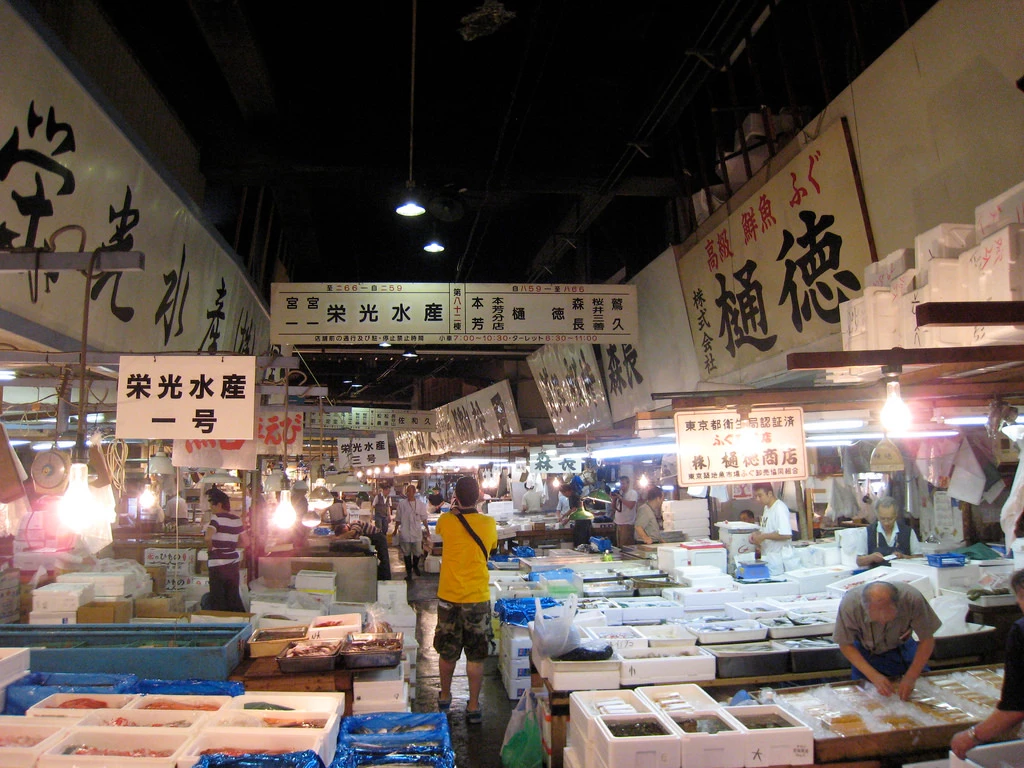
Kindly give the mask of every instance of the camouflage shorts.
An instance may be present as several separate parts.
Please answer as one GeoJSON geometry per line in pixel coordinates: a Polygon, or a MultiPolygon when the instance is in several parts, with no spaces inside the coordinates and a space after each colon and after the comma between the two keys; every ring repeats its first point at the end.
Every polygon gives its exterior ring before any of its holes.
{"type": "Polygon", "coordinates": [[[433,647],[444,660],[451,662],[457,661],[465,648],[467,661],[482,661],[487,657],[492,636],[490,602],[470,603],[450,603],[439,599],[438,604],[438,618],[434,636],[433,647]]]}

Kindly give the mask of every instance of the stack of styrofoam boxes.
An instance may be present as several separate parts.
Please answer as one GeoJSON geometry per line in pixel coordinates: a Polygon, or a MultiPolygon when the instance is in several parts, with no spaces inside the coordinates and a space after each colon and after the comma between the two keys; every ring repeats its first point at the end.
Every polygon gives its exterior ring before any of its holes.
{"type": "Polygon", "coordinates": [[[873,568],[862,573],[829,583],[825,591],[831,597],[841,598],[850,590],[866,582],[875,581],[899,582],[912,585],[922,593],[926,599],[933,599],[936,594],[928,575],[913,571],[888,568],[873,568]]]}
{"type": "Polygon", "coordinates": [[[308,624],[318,617],[325,615],[327,609],[320,605],[318,600],[310,600],[311,603],[317,603],[317,607],[305,607],[289,600],[290,590],[268,590],[263,592],[253,593],[250,599],[250,612],[259,617],[258,622],[260,629],[276,625],[308,624]],[[279,617],[276,621],[264,621],[266,616],[279,617]]]}
{"type": "Polygon", "coordinates": [[[404,667],[406,674],[406,681],[410,686],[410,690],[415,690],[417,675],[419,645],[414,636],[403,635],[403,655],[404,667]]]}
{"type": "Polygon", "coordinates": [[[30,719],[23,716],[0,716],[0,764],[9,768],[34,768],[40,756],[64,738],[65,733],[65,724],[56,718],[48,720],[37,718],[30,719]]]}
{"type": "Polygon", "coordinates": [[[16,568],[0,572],[0,624],[18,623],[20,619],[20,595],[21,591],[20,574],[16,568]]]}
{"type": "Polygon", "coordinates": [[[733,578],[714,565],[693,565],[685,566],[675,569],[674,578],[682,587],[698,587],[709,588],[720,587],[733,588],[737,586],[733,578]]]}
{"type": "Polygon", "coordinates": [[[143,553],[143,566],[162,566],[166,568],[166,575],[165,592],[187,592],[196,576],[196,569],[197,549],[178,549],[167,547],[147,547],[143,553]]]}
{"type": "Polygon", "coordinates": [[[900,558],[889,563],[895,570],[908,571],[928,578],[930,582],[935,595],[941,595],[943,589],[952,589],[965,592],[979,584],[981,577],[981,567],[975,562],[969,562],[962,566],[940,567],[933,566],[922,560],[900,558]]]}
{"type": "Polygon", "coordinates": [[[501,638],[498,665],[506,691],[510,699],[518,701],[531,686],[531,662],[532,638],[527,628],[505,623],[501,627],[501,638]]]}
{"type": "Polygon", "coordinates": [[[345,641],[350,633],[358,633],[362,631],[362,615],[358,613],[327,615],[314,618],[308,627],[306,637],[311,640],[332,639],[345,641]]]}
{"type": "Polygon", "coordinates": [[[682,532],[691,538],[710,536],[710,527],[708,503],[707,499],[685,499],[664,501],[662,510],[664,526],[664,530],[682,532]]]}
{"type": "Polygon", "coordinates": [[[353,674],[353,714],[363,714],[371,712],[402,711],[410,711],[410,685],[406,682],[405,661],[400,661],[395,667],[387,668],[356,670],[353,674]]]}
{"type": "MultiPolygon", "coordinates": [[[[984,302],[991,301],[1021,301],[1024,297],[1024,225],[1010,224],[982,238],[976,247],[962,253],[959,259],[960,278],[965,293],[959,300],[984,302]]],[[[981,326],[963,329],[967,344],[1020,343],[1024,339],[1024,326],[981,326]]]]}
{"type": "Polygon", "coordinates": [[[415,610],[408,605],[407,598],[407,583],[403,580],[378,581],[377,590],[378,595],[377,606],[382,609],[383,615],[373,617],[387,622],[392,626],[393,632],[401,632],[404,637],[416,638],[416,630],[417,618],[415,610]]]}
{"type": "Polygon", "coordinates": [[[648,715],[654,712],[650,704],[631,690],[597,690],[575,691],[569,695],[569,717],[565,763],[573,762],[580,768],[598,768],[599,763],[596,719],[603,715],[648,715]]]}
{"type": "MultiPolygon", "coordinates": [[[[134,615],[133,602],[133,596],[140,591],[135,572],[124,570],[118,571],[82,572],[74,572],[57,575],[57,583],[91,583],[94,589],[94,602],[127,601],[131,610],[129,615],[134,615]]],[[[147,576],[150,586],[144,593],[151,592],[151,578],[147,576]]]]}
{"type": "Polygon", "coordinates": [[[959,255],[975,245],[974,226],[969,224],[944,223],[916,236],[914,250],[916,261],[915,290],[910,290],[896,298],[899,308],[901,345],[906,348],[947,347],[960,345],[963,334],[959,328],[917,328],[916,307],[921,302],[963,300],[963,291],[960,285],[959,255]]]}
{"type": "Polygon", "coordinates": [[[7,687],[26,674],[29,669],[29,648],[0,648],[0,712],[6,704],[6,693],[7,687]]]}
{"type": "Polygon", "coordinates": [[[328,605],[336,600],[336,574],[334,570],[318,570],[304,569],[295,574],[295,589],[316,596],[328,605]]]}
{"type": "Polygon", "coordinates": [[[868,264],[864,271],[864,287],[862,296],[840,304],[840,322],[844,350],[887,349],[900,345],[901,331],[897,294],[893,287],[893,283],[899,283],[901,292],[912,286],[914,267],[914,249],[898,249],[877,262],[868,264]]]}
{"type": "Polygon", "coordinates": [[[798,583],[800,594],[812,594],[825,592],[828,586],[834,582],[844,579],[852,575],[854,568],[840,565],[833,565],[808,568],[796,569],[784,572],[784,579],[798,583]]]}
{"type": "Polygon", "coordinates": [[[93,600],[94,596],[94,586],[90,583],[53,582],[53,583],[34,589],[32,593],[32,610],[29,615],[29,624],[77,624],[77,611],[79,607],[93,600]]]}
{"type": "Polygon", "coordinates": [[[694,566],[702,566],[713,567],[721,573],[725,573],[728,563],[728,553],[724,545],[720,542],[707,539],[700,539],[671,545],[662,545],[657,548],[658,560],[658,566],[661,571],[671,574],[681,567],[694,566]]]}

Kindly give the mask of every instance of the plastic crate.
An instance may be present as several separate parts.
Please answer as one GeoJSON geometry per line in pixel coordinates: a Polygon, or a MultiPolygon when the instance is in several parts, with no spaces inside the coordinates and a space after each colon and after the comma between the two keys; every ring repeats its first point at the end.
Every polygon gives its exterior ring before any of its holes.
{"type": "Polygon", "coordinates": [[[967,561],[967,557],[963,554],[951,553],[941,553],[939,554],[928,554],[926,557],[928,564],[934,567],[961,567],[966,565],[967,561]]]}

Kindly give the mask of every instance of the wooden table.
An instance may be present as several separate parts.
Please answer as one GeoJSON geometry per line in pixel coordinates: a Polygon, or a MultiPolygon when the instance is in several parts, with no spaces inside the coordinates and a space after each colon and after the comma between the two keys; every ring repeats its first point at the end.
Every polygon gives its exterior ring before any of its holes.
{"type": "Polygon", "coordinates": [[[345,694],[345,716],[352,715],[353,697],[353,674],[352,670],[338,669],[320,672],[282,673],[278,667],[275,656],[244,659],[233,671],[229,679],[243,684],[246,692],[257,691],[271,691],[304,693],[327,692],[341,692],[345,694]]]}

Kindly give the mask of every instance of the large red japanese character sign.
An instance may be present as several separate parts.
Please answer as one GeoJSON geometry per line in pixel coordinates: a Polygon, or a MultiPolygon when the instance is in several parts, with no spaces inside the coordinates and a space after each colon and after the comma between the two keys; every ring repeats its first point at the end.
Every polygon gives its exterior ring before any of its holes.
{"type": "Polygon", "coordinates": [[[286,417],[285,411],[265,411],[257,414],[256,423],[256,438],[257,449],[260,454],[276,455],[297,454],[302,453],[303,439],[303,412],[289,412],[286,417]]]}
{"type": "Polygon", "coordinates": [[[845,123],[836,123],[733,211],[723,224],[709,232],[679,262],[681,284],[704,381],[720,379],[747,366],[807,345],[831,334],[839,335],[839,304],[861,294],[863,269],[871,260],[872,249],[853,162],[846,138],[845,123]]]}

